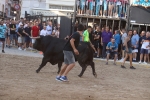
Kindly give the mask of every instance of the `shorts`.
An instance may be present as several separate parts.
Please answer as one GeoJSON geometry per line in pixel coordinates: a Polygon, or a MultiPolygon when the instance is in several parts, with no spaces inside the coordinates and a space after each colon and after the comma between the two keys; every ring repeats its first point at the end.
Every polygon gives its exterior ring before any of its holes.
{"type": "Polygon", "coordinates": [[[132,52],[132,48],[128,48],[128,53],[125,49],[126,53],[131,54],[132,52]]]}
{"type": "Polygon", "coordinates": [[[13,40],[17,40],[17,34],[10,34],[10,40],[12,41],[13,40]]]}
{"type": "Polygon", "coordinates": [[[64,57],[64,63],[68,65],[74,63],[75,63],[75,58],[72,51],[64,51],[63,49],[64,57]]]}
{"type": "Polygon", "coordinates": [[[25,43],[25,37],[20,37],[19,35],[18,39],[18,43],[25,43]]]}
{"type": "Polygon", "coordinates": [[[104,10],[107,10],[107,2],[104,2],[104,10]]]}
{"type": "Polygon", "coordinates": [[[34,44],[36,40],[37,39],[32,39],[32,44],[34,44]]]}
{"type": "Polygon", "coordinates": [[[94,43],[94,47],[97,49],[98,49],[102,46],[101,45],[99,41],[95,41],[94,43]]]}
{"type": "Polygon", "coordinates": [[[83,10],[84,10],[85,4],[84,5],[85,1],[83,0],[81,0],[80,3],[80,9],[83,10]]]}
{"type": "Polygon", "coordinates": [[[0,38],[0,41],[5,41],[5,38],[0,38]]]}
{"type": "Polygon", "coordinates": [[[89,10],[93,10],[93,2],[90,2],[89,5],[89,10]]]}
{"type": "Polygon", "coordinates": [[[133,48],[132,53],[137,53],[138,51],[138,49],[134,49],[133,48]]]}
{"type": "Polygon", "coordinates": [[[150,50],[148,50],[148,54],[150,54],[150,50]]]}
{"type": "Polygon", "coordinates": [[[30,42],[30,40],[31,40],[29,36],[25,36],[25,42],[30,42]]]}
{"type": "Polygon", "coordinates": [[[148,49],[144,49],[142,47],[140,53],[143,54],[148,54],[148,49]]]}
{"type": "Polygon", "coordinates": [[[109,50],[108,49],[106,53],[114,56],[116,54],[118,54],[118,52],[114,51],[113,52],[109,50]]]}
{"type": "Polygon", "coordinates": [[[115,2],[110,2],[109,0],[109,5],[113,5],[114,3],[115,2]]]}
{"type": "Polygon", "coordinates": [[[10,34],[6,33],[5,36],[6,38],[10,37],[10,34]]]}
{"type": "Polygon", "coordinates": [[[125,50],[125,46],[122,45],[122,50],[125,50]]]}

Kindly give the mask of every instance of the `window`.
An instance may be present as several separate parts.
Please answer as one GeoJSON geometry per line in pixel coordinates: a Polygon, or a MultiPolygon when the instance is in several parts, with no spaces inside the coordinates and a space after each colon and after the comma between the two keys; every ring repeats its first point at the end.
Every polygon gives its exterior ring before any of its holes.
{"type": "Polygon", "coordinates": [[[67,6],[55,5],[49,5],[50,10],[51,9],[55,9],[66,10],[73,10],[73,6],[67,6]]]}

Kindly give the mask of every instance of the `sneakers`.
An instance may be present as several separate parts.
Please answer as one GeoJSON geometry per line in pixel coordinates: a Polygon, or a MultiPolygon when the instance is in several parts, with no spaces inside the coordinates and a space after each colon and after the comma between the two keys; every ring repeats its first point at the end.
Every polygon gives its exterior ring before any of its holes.
{"type": "Polygon", "coordinates": [[[2,53],[5,53],[4,49],[3,51],[2,49],[2,53]]]}
{"type": "Polygon", "coordinates": [[[124,58],[123,58],[119,61],[124,61],[124,58]]]}
{"type": "Polygon", "coordinates": [[[66,76],[61,76],[60,80],[65,82],[69,81],[68,80],[66,76]]]}
{"type": "Polygon", "coordinates": [[[147,64],[144,60],[143,64],[147,64]]]}
{"type": "Polygon", "coordinates": [[[57,75],[56,80],[59,81],[67,82],[68,80],[66,76],[58,76],[57,75]]]}
{"type": "Polygon", "coordinates": [[[61,76],[57,76],[56,79],[58,81],[62,81],[60,80],[61,76]]]}
{"type": "Polygon", "coordinates": [[[18,49],[18,50],[22,50],[20,46],[18,49]]]}
{"type": "Polygon", "coordinates": [[[105,65],[108,65],[108,63],[107,61],[105,65]]]}
{"type": "Polygon", "coordinates": [[[131,66],[130,69],[137,69],[135,67],[131,66]]]}
{"type": "Polygon", "coordinates": [[[29,46],[28,49],[32,50],[31,46],[30,48],[29,46]]]}
{"type": "MultiPolygon", "coordinates": [[[[144,60],[143,64],[147,64],[144,60]]],[[[143,63],[141,62],[140,60],[139,64],[143,63]]]]}
{"type": "Polygon", "coordinates": [[[122,65],[121,64],[121,68],[127,69],[126,68],[126,67],[122,65]]]}

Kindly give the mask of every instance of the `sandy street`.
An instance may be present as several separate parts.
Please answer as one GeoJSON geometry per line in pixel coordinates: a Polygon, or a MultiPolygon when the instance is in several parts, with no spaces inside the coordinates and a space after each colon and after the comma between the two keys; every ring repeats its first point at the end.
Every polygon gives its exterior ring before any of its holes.
{"type": "Polygon", "coordinates": [[[110,61],[109,65],[105,65],[105,62],[96,60],[94,61],[96,66],[95,65],[98,76],[96,79],[92,74],[92,71],[90,67],[88,67],[84,74],[82,78],[79,78],[77,75],[80,73],[81,69],[77,62],[76,65],[74,69],[69,73],[68,78],[70,82],[69,83],[61,82],[56,81],[55,78],[57,74],[57,65],[53,66],[48,63],[41,71],[39,74],[35,73],[36,68],[37,69],[41,62],[41,57],[28,57],[15,55],[5,54],[0,54],[0,100],[150,100],[150,67],[136,65],[135,67],[138,69],[134,70],[129,69],[129,65],[127,63],[126,65],[127,69],[121,69],[120,67],[120,63],[117,63],[117,66],[114,66],[110,61]]]}

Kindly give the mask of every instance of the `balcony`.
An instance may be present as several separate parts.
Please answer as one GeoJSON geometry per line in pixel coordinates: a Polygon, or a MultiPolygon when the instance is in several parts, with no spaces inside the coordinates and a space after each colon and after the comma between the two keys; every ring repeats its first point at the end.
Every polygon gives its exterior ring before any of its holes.
{"type": "Polygon", "coordinates": [[[4,17],[8,17],[5,15],[7,14],[1,11],[0,12],[0,18],[4,17]]]}

